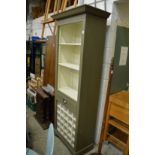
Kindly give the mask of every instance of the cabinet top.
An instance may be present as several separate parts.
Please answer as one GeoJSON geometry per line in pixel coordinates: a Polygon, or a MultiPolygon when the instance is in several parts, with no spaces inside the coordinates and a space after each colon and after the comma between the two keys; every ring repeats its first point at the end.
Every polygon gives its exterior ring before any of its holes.
{"type": "Polygon", "coordinates": [[[52,16],[53,19],[58,20],[74,16],[82,14],[89,14],[93,15],[106,19],[109,17],[110,13],[97,8],[93,7],[89,5],[82,5],[77,7],[64,11],[64,12],[53,15],[52,16]]]}

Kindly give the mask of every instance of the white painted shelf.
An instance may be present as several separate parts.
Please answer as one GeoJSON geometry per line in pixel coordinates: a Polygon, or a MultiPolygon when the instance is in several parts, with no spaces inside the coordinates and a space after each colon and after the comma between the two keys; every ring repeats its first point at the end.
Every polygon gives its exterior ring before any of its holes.
{"type": "Polygon", "coordinates": [[[58,89],[59,91],[65,94],[76,101],[77,101],[77,96],[78,92],[76,90],[69,87],[62,87],[58,89]]]}
{"type": "Polygon", "coordinates": [[[79,65],[77,65],[69,63],[59,63],[59,65],[67,68],[79,71],[79,65]]]}
{"type": "Polygon", "coordinates": [[[77,46],[81,46],[81,43],[59,43],[59,45],[64,45],[77,46]]]}

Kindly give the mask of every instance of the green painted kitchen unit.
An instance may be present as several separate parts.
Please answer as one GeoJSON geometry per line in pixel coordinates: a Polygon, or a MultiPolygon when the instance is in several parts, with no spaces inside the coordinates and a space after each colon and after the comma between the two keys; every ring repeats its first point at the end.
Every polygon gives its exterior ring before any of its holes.
{"type": "Polygon", "coordinates": [[[52,16],[56,21],[57,31],[56,38],[56,70],[55,103],[55,130],[57,134],[69,149],[73,155],[82,155],[86,152],[93,148],[95,135],[96,123],[98,104],[100,85],[101,73],[102,69],[104,46],[106,27],[106,20],[110,14],[106,12],[88,5],[83,5],[78,7],[77,7],[52,16]]]}

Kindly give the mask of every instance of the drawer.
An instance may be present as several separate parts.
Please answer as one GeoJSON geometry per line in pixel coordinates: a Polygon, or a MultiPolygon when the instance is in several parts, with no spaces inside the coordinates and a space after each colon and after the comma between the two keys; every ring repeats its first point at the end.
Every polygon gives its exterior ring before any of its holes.
{"type": "Polygon", "coordinates": [[[128,108],[123,108],[122,106],[118,106],[118,105],[111,102],[110,105],[111,103],[110,112],[110,116],[111,116],[127,124],[129,124],[129,112],[128,108]]]}
{"type": "Polygon", "coordinates": [[[75,102],[71,100],[69,99],[71,98],[69,98],[64,95],[57,93],[55,97],[56,101],[56,105],[58,103],[60,103],[64,106],[70,111],[72,111],[76,116],[77,112],[77,102],[75,102]]]}

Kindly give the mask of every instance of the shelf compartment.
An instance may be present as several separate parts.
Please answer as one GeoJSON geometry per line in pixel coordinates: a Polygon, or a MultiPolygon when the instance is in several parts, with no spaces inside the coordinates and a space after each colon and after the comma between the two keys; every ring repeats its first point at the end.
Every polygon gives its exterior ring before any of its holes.
{"type": "Polygon", "coordinates": [[[80,59],[81,47],[79,46],[59,46],[58,62],[59,63],[67,63],[77,65],[79,66],[80,64],[80,59]]]}
{"type": "Polygon", "coordinates": [[[119,129],[115,127],[112,125],[110,125],[109,128],[107,135],[112,135],[110,136],[116,137],[114,138],[118,140],[116,141],[119,141],[125,144],[125,146],[128,139],[128,134],[127,134],[119,129]]]}
{"type": "Polygon", "coordinates": [[[70,97],[76,101],[77,100],[77,96],[78,92],[75,90],[69,87],[62,87],[58,89],[60,90],[59,91],[65,94],[70,97]]]}
{"type": "Polygon", "coordinates": [[[77,23],[67,24],[61,25],[59,28],[59,43],[81,43],[81,37],[83,29],[83,22],[75,22],[77,23]]]}
{"type": "Polygon", "coordinates": [[[78,71],[65,67],[59,65],[58,68],[58,90],[69,97],[76,101],[77,101],[78,93],[79,73],[78,71]]]}
{"type": "Polygon", "coordinates": [[[67,67],[67,68],[79,71],[79,66],[74,64],[68,63],[59,63],[60,66],[67,67]]]}
{"type": "Polygon", "coordinates": [[[129,130],[127,125],[117,120],[117,119],[112,118],[109,120],[109,124],[119,129],[123,132],[127,134],[129,134],[129,130]]]}
{"type": "Polygon", "coordinates": [[[125,143],[121,141],[117,138],[112,135],[109,134],[107,140],[111,143],[115,145],[117,147],[123,150],[124,150],[124,149],[126,145],[125,143]]]}

